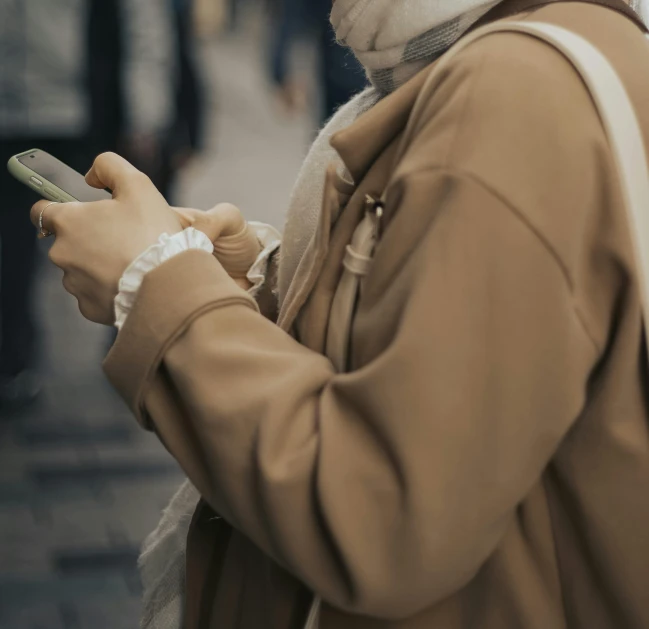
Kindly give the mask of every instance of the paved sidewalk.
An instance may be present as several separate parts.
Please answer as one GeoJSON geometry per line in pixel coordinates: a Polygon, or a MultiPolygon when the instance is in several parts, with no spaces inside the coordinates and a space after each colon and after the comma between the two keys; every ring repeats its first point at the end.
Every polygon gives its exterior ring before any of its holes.
{"type": "MultiPolygon", "coordinates": [[[[157,522],[161,509],[183,478],[179,468],[154,437],[139,430],[131,416],[105,381],[99,365],[108,343],[108,332],[81,319],[74,300],[61,289],[59,272],[47,263],[44,253],[38,291],[43,332],[45,391],[37,407],[21,417],[0,420],[0,629],[135,629],[138,625],[140,587],[135,564],[140,543],[157,522]]],[[[185,176],[179,193],[184,204],[204,208],[224,199],[241,205],[250,217],[279,224],[311,130],[305,120],[284,120],[273,112],[262,76],[262,53],[251,44],[256,38],[253,32],[246,40],[232,39],[209,45],[204,54],[212,80],[214,124],[210,134],[213,150],[185,176]]]]}

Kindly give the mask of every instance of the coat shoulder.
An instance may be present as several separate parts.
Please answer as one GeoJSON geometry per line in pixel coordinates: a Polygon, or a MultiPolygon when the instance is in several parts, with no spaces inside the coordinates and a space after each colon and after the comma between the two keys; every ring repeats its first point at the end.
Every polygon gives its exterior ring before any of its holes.
{"type": "MultiPolygon", "coordinates": [[[[603,126],[588,89],[571,63],[551,45],[521,33],[494,33],[462,50],[421,92],[417,118],[412,121],[413,133],[394,177],[401,187],[426,184],[420,172],[442,170],[471,178],[497,196],[546,243],[566,271],[579,302],[597,337],[604,338],[611,324],[612,305],[634,273],[625,212],[620,191],[619,178],[603,126]],[[599,285],[598,296],[591,289],[599,285]]],[[[649,97],[649,89],[640,85],[638,54],[649,55],[642,32],[627,18],[597,6],[598,20],[603,14],[616,24],[607,40],[602,28],[573,29],[598,47],[618,71],[635,104],[649,97]],[[615,45],[625,39],[626,57],[621,56],[615,45]]],[[[642,130],[649,130],[649,117],[637,108],[642,130]]],[[[539,12],[535,19],[556,17],[562,13],[539,12]]],[[[560,26],[571,27],[570,20],[564,19],[560,26]]]]}

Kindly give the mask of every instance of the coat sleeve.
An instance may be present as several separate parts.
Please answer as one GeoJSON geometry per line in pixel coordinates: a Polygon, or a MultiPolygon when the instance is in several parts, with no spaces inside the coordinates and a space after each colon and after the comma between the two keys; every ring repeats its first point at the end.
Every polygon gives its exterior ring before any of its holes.
{"type": "Polygon", "coordinates": [[[403,201],[417,199],[440,211],[398,274],[410,287],[392,340],[372,361],[350,374],[336,374],[327,358],[308,350],[260,315],[253,300],[237,288],[210,256],[197,251],[180,255],[147,276],[135,306],[105,366],[109,376],[143,422],[153,426],[212,508],[335,607],[379,618],[409,617],[463,587],[497,547],[520,501],[534,485],[583,407],[587,380],[598,352],[581,324],[563,270],[538,236],[501,200],[470,177],[435,170],[411,174],[403,201]]]}

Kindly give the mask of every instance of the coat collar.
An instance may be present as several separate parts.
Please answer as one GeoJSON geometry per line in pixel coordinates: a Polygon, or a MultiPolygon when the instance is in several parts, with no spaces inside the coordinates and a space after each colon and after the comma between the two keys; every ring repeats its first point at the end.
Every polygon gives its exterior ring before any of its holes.
{"type": "MultiPolygon", "coordinates": [[[[371,165],[387,144],[393,140],[405,127],[417,97],[425,82],[429,73],[425,70],[418,74],[402,87],[380,101],[368,111],[362,115],[350,126],[333,135],[330,143],[339,154],[356,183],[362,179],[371,165]]],[[[601,5],[622,13],[637,24],[645,33],[648,30],[641,19],[624,0],[504,0],[484,16],[471,30],[489,23],[557,2],[575,1],[601,5]]]]}

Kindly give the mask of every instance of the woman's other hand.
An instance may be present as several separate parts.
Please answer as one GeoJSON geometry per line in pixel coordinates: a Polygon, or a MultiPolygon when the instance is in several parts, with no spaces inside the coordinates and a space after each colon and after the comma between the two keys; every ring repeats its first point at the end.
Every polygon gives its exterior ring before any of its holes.
{"type": "Polygon", "coordinates": [[[242,288],[246,289],[250,287],[247,277],[248,271],[254,263],[262,249],[261,245],[255,233],[249,226],[239,209],[232,204],[222,203],[207,211],[185,208],[173,208],[180,218],[183,227],[192,227],[206,234],[214,244],[214,254],[227,272],[242,288]]]}
{"type": "Polygon", "coordinates": [[[98,157],[86,177],[88,184],[98,189],[111,188],[114,199],[92,203],[51,204],[42,200],[32,207],[31,220],[37,228],[42,214],[43,228],[55,235],[56,239],[50,250],[50,260],[64,271],[63,284],[67,291],[77,298],[82,315],[92,321],[108,325],[114,322],[114,299],[117,294],[119,282],[126,268],[164,233],[173,234],[183,230],[179,215],[172,211],[162,196],[146,176],[116,154],[106,153],[98,157]]]}

